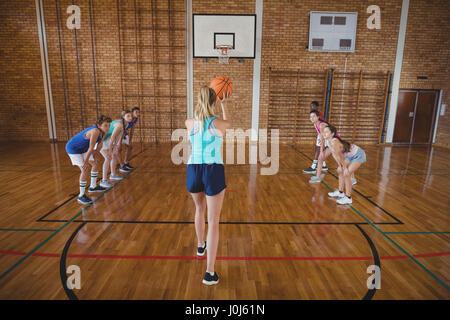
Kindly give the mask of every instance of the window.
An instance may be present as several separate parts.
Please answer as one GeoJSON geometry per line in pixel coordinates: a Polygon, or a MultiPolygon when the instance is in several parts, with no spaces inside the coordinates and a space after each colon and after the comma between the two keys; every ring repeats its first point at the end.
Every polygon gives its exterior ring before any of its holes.
{"type": "Polygon", "coordinates": [[[340,48],[342,49],[347,48],[351,48],[352,40],[350,39],[340,39],[340,48]]]}
{"type": "Polygon", "coordinates": [[[323,25],[332,25],[333,17],[331,16],[321,16],[320,19],[320,24],[323,25]]]}
{"type": "Polygon", "coordinates": [[[317,39],[312,39],[312,46],[315,47],[323,47],[324,43],[324,39],[320,39],[316,38],[317,39]]]}
{"type": "Polygon", "coordinates": [[[337,25],[346,25],[346,17],[340,16],[335,16],[334,19],[334,24],[337,25]]]}

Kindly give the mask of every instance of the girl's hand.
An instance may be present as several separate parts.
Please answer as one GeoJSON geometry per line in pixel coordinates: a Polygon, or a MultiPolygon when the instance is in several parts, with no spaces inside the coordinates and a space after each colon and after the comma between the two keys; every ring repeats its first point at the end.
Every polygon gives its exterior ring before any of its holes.
{"type": "Polygon", "coordinates": [[[89,163],[88,158],[84,163],[82,167],[82,168],[84,171],[88,171],[89,169],[89,163]]]}
{"type": "Polygon", "coordinates": [[[344,175],[349,175],[349,171],[348,168],[344,167],[343,169],[344,175]]]}
{"type": "Polygon", "coordinates": [[[224,94],[222,99],[219,99],[222,105],[224,105],[226,103],[230,96],[228,91],[227,90],[224,94]]]}

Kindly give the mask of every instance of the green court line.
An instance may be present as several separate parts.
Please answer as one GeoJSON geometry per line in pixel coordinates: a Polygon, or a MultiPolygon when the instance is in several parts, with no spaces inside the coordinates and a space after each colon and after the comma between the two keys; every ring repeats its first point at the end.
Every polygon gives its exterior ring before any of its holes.
{"type": "Polygon", "coordinates": [[[450,234],[450,232],[441,232],[437,231],[425,232],[417,231],[419,232],[383,232],[386,234],[450,234]]]}
{"type": "Polygon", "coordinates": [[[107,190],[103,193],[91,203],[81,210],[78,214],[68,221],[51,235],[41,243],[24,256],[17,262],[2,274],[0,276],[0,280],[1,280],[8,274],[34,253],[51,239],[68,225],[81,215],[100,199],[107,193],[120,183],[122,181],[129,176],[130,173],[136,171],[137,168],[132,171],[128,173],[124,176],[124,179],[115,184],[111,188],[107,190]]]}
{"type": "Polygon", "coordinates": [[[48,232],[54,231],[58,231],[55,229],[22,229],[6,228],[0,228],[0,231],[50,231],[48,232]]]}
{"type": "MultiPolygon", "coordinates": [[[[422,264],[418,261],[410,254],[404,249],[394,241],[375,225],[351,205],[347,204],[354,211],[361,217],[369,223],[372,227],[378,231],[387,239],[404,253],[411,259],[420,267],[430,275],[442,285],[449,291],[450,291],[450,286],[449,286],[443,281],[433,273],[429,270],[422,264]]],[[[327,187],[330,191],[334,191],[322,180],[321,183],[327,187]]]]}

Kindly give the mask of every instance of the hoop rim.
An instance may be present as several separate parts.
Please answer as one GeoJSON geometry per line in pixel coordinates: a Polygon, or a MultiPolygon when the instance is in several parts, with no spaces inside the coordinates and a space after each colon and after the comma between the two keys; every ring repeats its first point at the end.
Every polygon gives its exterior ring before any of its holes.
{"type": "Polygon", "coordinates": [[[218,49],[233,49],[233,45],[216,45],[215,47],[216,51],[218,49]]]}

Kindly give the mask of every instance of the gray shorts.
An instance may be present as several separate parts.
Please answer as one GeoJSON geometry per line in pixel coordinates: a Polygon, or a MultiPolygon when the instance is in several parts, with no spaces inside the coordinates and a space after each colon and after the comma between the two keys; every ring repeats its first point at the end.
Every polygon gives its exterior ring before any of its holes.
{"type": "Polygon", "coordinates": [[[346,157],[345,160],[351,162],[358,162],[362,163],[366,162],[366,155],[365,151],[361,148],[359,147],[357,152],[354,156],[350,157],[346,157]]]}

